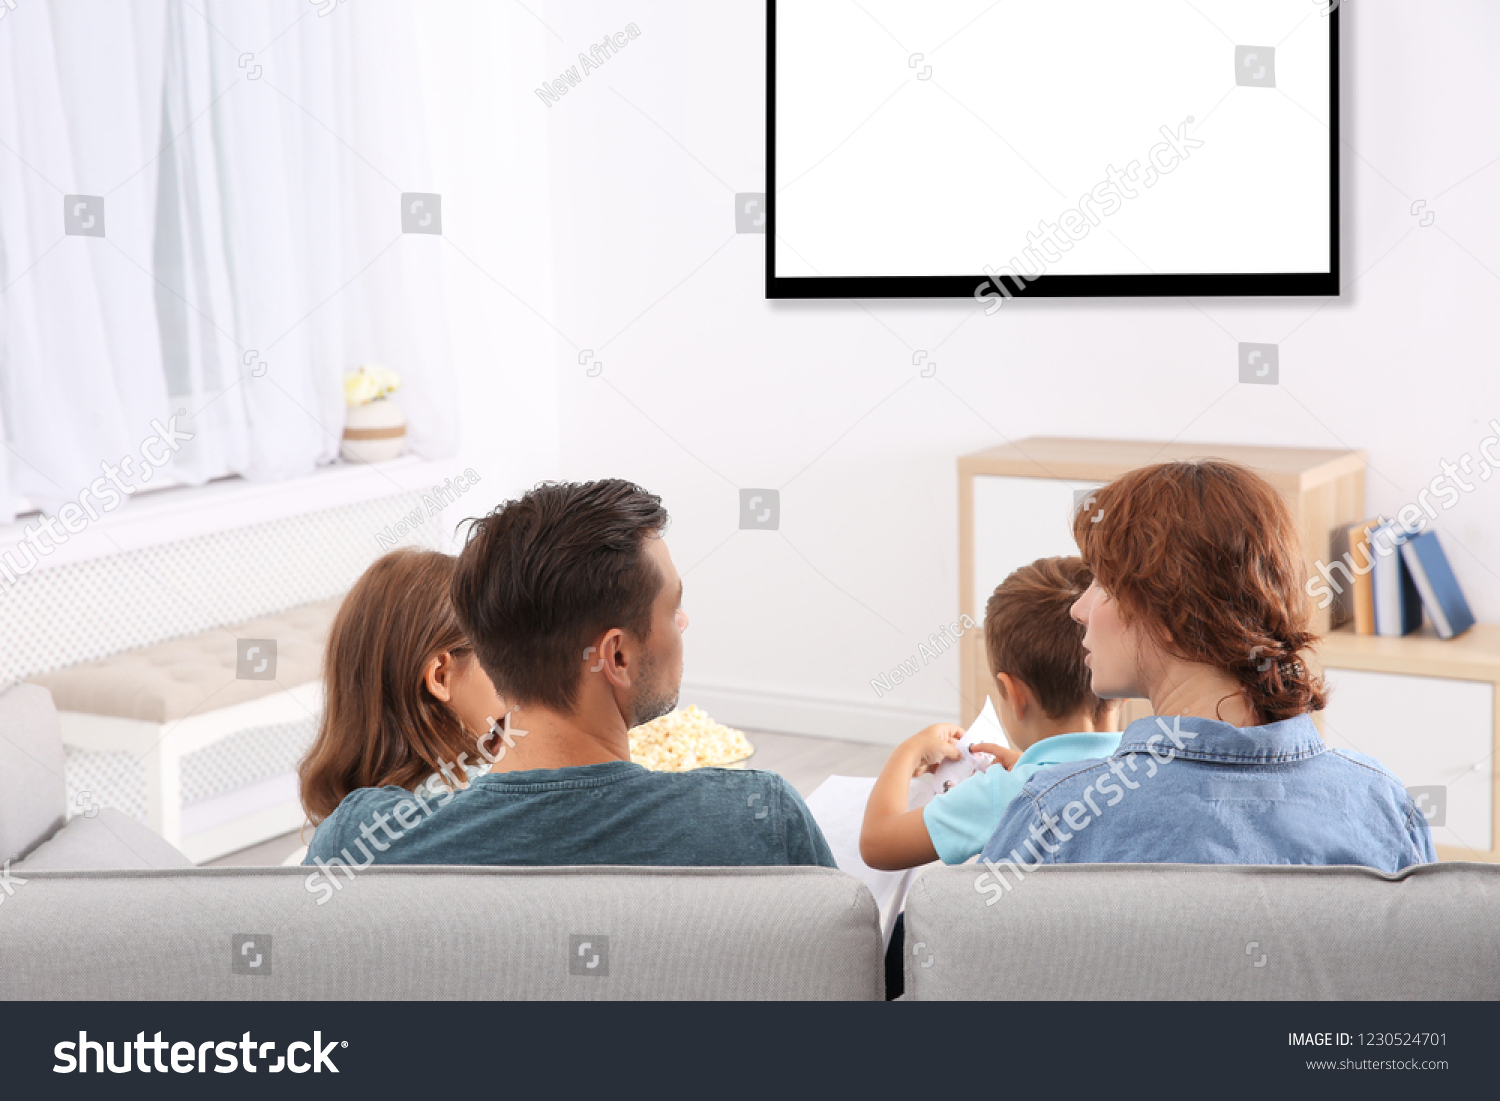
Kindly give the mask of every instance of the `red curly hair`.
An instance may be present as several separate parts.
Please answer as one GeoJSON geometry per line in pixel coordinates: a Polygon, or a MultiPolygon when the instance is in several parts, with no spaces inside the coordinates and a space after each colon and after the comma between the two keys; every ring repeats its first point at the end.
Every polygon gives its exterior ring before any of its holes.
{"type": "Polygon", "coordinates": [[[1302,656],[1319,641],[1310,630],[1310,601],[1304,591],[1305,571],[1300,536],[1289,509],[1274,487],[1244,466],[1219,460],[1162,463],[1134,470],[1098,490],[1074,518],[1074,534],[1084,562],[1117,605],[1124,623],[1140,626],[1161,649],[1183,660],[1210,665],[1228,672],[1242,685],[1248,700],[1266,723],[1322,709],[1327,699],[1324,681],[1310,672],[1302,656]]]}

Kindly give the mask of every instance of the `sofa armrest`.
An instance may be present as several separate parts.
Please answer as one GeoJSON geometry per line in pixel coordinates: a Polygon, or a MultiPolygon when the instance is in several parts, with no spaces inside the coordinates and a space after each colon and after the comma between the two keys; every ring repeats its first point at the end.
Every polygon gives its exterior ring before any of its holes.
{"type": "Polygon", "coordinates": [[[57,713],[47,689],[23,683],[0,695],[0,860],[25,855],[62,826],[65,808],[64,755],[57,713]]]}
{"type": "Polygon", "coordinates": [[[94,817],[75,816],[14,868],[16,872],[145,869],[177,869],[194,867],[193,863],[182,853],[148,828],[116,809],[104,808],[94,817]]]}

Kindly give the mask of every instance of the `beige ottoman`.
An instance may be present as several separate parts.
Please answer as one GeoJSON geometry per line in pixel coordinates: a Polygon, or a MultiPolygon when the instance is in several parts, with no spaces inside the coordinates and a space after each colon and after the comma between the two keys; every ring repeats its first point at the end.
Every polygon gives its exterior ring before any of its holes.
{"type": "Polygon", "coordinates": [[[50,690],[60,716],[62,740],[67,750],[71,814],[88,813],[96,794],[89,788],[109,787],[114,806],[137,817],[199,864],[299,828],[306,821],[297,794],[295,770],[314,734],[322,705],[321,662],[329,626],[341,600],[335,599],[135,650],[31,678],[50,690]]]}

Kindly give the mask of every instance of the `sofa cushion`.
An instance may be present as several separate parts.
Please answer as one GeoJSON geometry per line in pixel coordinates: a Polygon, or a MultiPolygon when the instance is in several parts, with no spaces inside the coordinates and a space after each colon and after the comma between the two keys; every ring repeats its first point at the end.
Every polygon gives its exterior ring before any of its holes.
{"type": "MultiPolygon", "coordinates": [[[[258,699],[318,679],[327,633],[341,600],[335,599],[301,606],[266,617],[120,653],[104,659],[33,677],[33,681],[49,689],[59,710],[164,723],[258,699]],[[273,679],[241,679],[237,675],[240,639],[275,640],[276,648],[273,679]]],[[[267,655],[255,654],[257,667],[267,655]]]]}
{"type": "Polygon", "coordinates": [[[134,869],[172,869],[193,867],[193,861],[151,830],[118,810],[103,807],[94,817],[75,816],[14,868],[15,872],[134,869]]]}
{"type": "Polygon", "coordinates": [[[0,695],[0,861],[21,857],[53,833],[62,823],[65,809],[64,754],[56,711],[46,689],[33,685],[19,685],[0,695]]]}
{"type": "Polygon", "coordinates": [[[1500,944],[1491,933],[1500,919],[1500,865],[1452,862],[1412,866],[1395,875],[1361,867],[1137,864],[1047,865],[1026,870],[1018,883],[1011,865],[999,865],[1003,888],[982,864],[932,869],[920,874],[906,898],[906,992],[915,1000],[1490,1000],[1500,988],[1500,944]]]}
{"type": "Polygon", "coordinates": [[[808,867],[736,868],[372,866],[331,887],[317,868],[198,868],[179,871],[37,872],[4,903],[4,967],[0,967],[0,1000],[433,1000],[880,999],[883,993],[883,946],[874,899],[859,881],[831,869],[808,867]]]}

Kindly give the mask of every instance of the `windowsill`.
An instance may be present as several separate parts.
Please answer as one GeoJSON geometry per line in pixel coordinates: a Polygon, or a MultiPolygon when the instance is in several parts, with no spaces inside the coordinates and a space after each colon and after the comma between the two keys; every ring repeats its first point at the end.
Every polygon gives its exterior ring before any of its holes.
{"type": "MultiPolygon", "coordinates": [[[[302,478],[272,483],[251,483],[238,478],[228,478],[195,487],[175,487],[131,498],[40,556],[33,571],[276,520],[415,490],[425,490],[462,470],[452,461],[426,460],[416,456],[407,456],[375,465],[334,463],[302,478]]],[[[0,527],[0,555],[24,543],[26,530],[37,525],[37,513],[0,527]]],[[[49,547],[54,541],[49,536],[37,537],[49,547]]]]}

